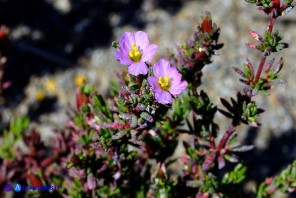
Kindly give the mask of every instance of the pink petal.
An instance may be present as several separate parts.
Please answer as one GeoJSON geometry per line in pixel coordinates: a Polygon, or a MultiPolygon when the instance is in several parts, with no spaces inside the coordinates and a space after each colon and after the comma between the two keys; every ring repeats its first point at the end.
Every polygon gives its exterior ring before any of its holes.
{"type": "Polygon", "coordinates": [[[123,51],[125,50],[121,49],[120,49],[118,50],[114,53],[115,57],[119,60],[120,64],[127,65],[129,65],[133,63],[133,61],[129,58],[127,54],[129,53],[123,51]]]}
{"type": "Polygon", "coordinates": [[[157,92],[161,92],[162,91],[158,83],[158,79],[155,77],[149,76],[148,78],[148,82],[152,88],[152,90],[156,93],[157,92]]]}
{"type": "Polygon", "coordinates": [[[171,104],[172,102],[172,97],[170,93],[168,92],[167,92],[161,91],[163,92],[159,92],[155,93],[155,97],[158,102],[162,104],[171,104]]]}
{"type": "Polygon", "coordinates": [[[174,85],[172,84],[169,90],[170,93],[175,96],[181,93],[185,90],[188,85],[189,84],[185,81],[183,81],[179,84],[177,85],[174,85]]]}
{"type": "Polygon", "coordinates": [[[137,31],[134,35],[135,40],[135,44],[141,48],[139,49],[143,49],[142,50],[148,47],[149,43],[148,34],[145,32],[141,31],[137,31]]]}
{"type": "Polygon", "coordinates": [[[126,50],[130,50],[132,48],[132,44],[135,44],[135,38],[133,33],[129,32],[125,32],[122,36],[119,42],[120,48],[124,48],[126,50]]]}
{"type": "Polygon", "coordinates": [[[143,50],[142,61],[145,62],[151,62],[153,58],[154,55],[158,49],[158,46],[154,44],[149,45],[146,49],[143,50]]]}
{"type": "Polygon", "coordinates": [[[148,73],[148,68],[146,64],[142,62],[135,62],[131,64],[128,68],[128,73],[132,74],[132,75],[136,76],[140,74],[144,74],[144,75],[148,73]]]}
{"type": "Polygon", "coordinates": [[[175,67],[173,67],[169,69],[168,72],[168,76],[170,77],[170,81],[172,85],[176,85],[180,83],[182,75],[181,77],[181,75],[175,67]]]}
{"type": "Polygon", "coordinates": [[[157,78],[160,77],[166,77],[164,76],[168,75],[169,72],[166,71],[170,68],[170,66],[169,62],[163,59],[160,59],[157,63],[153,65],[153,70],[154,74],[157,78]]]}

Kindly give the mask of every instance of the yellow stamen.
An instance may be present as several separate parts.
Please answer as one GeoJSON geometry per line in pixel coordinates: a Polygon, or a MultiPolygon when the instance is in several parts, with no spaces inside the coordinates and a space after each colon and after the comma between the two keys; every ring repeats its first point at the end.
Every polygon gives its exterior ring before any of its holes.
{"type": "Polygon", "coordinates": [[[158,79],[158,82],[162,90],[167,91],[169,90],[170,86],[170,78],[167,76],[163,77],[159,77],[158,79]]]}
{"type": "Polygon", "coordinates": [[[129,56],[131,60],[135,62],[139,62],[140,61],[142,56],[141,52],[140,52],[138,47],[134,44],[132,44],[132,48],[129,52],[129,56]]]}

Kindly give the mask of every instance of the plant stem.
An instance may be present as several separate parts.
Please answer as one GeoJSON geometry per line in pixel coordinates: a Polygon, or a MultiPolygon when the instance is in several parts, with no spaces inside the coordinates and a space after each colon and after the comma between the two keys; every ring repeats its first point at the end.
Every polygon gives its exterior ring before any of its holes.
{"type": "Polygon", "coordinates": [[[223,148],[224,148],[227,142],[227,141],[231,135],[235,132],[234,127],[233,125],[230,125],[220,141],[220,142],[217,149],[219,151],[223,148]]]}
{"type": "Polygon", "coordinates": [[[274,17],[270,17],[269,20],[269,24],[267,30],[267,32],[272,32],[275,20],[275,18],[274,17]]]}
{"type": "Polygon", "coordinates": [[[259,78],[260,80],[261,73],[263,69],[264,64],[267,56],[266,55],[262,55],[264,56],[261,58],[260,64],[257,71],[255,78],[255,82],[258,82],[259,78]]]}
{"type": "MultiPolygon", "coordinates": [[[[265,62],[267,57],[266,53],[264,53],[263,57],[262,57],[257,71],[256,74],[255,78],[255,82],[258,82],[260,78],[265,62]]],[[[274,17],[270,17],[269,19],[269,23],[268,27],[266,31],[266,33],[271,32],[272,32],[275,20],[275,18],[274,17]]]]}

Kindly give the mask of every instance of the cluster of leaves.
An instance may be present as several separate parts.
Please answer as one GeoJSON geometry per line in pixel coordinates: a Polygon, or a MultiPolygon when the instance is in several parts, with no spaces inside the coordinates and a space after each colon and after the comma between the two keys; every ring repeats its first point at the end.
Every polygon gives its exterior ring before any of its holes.
{"type": "Polygon", "coordinates": [[[178,56],[173,60],[177,65],[182,66],[183,69],[181,71],[185,80],[189,83],[196,88],[200,85],[201,75],[201,71],[205,65],[211,63],[211,59],[212,55],[219,55],[218,50],[222,48],[224,44],[218,42],[220,34],[220,28],[216,24],[212,22],[211,14],[208,11],[205,16],[202,17],[202,23],[199,25],[197,25],[197,29],[192,40],[189,40],[180,47],[178,49],[178,56]],[[191,74],[194,73],[194,75],[191,74]]]}
{"type": "MultiPolygon", "coordinates": [[[[269,24],[263,36],[254,31],[250,31],[249,33],[258,43],[257,45],[252,43],[246,44],[251,48],[256,49],[263,53],[259,66],[256,70],[253,64],[248,58],[243,66],[243,70],[237,67],[233,67],[234,71],[239,74],[242,78],[239,80],[246,85],[242,92],[237,93],[237,99],[230,98],[232,105],[224,99],[221,99],[222,104],[227,110],[227,111],[219,109],[220,112],[233,120],[232,124],[236,126],[242,123],[252,126],[258,126],[260,125],[257,120],[258,115],[264,112],[264,110],[258,107],[253,97],[260,93],[267,94],[270,89],[275,85],[285,83],[285,80],[280,79],[280,72],[283,67],[284,62],[282,57],[278,63],[274,65],[274,58],[269,61],[264,68],[267,57],[271,55],[271,53],[277,52],[288,47],[288,44],[280,41],[284,38],[282,37],[277,30],[273,31],[274,22],[277,17],[281,16],[286,8],[293,8],[293,1],[286,1],[281,5],[279,0],[260,1],[256,0],[247,2],[256,4],[258,9],[269,15],[269,24]]],[[[288,9],[284,12],[287,13],[288,9]]]]}
{"type": "MultiPolygon", "coordinates": [[[[61,163],[61,159],[70,153],[70,148],[74,143],[70,137],[58,131],[56,138],[52,139],[52,144],[48,146],[42,141],[39,133],[34,128],[28,131],[29,119],[24,116],[23,116],[11,121],[9,129],[4,130],[3,137],[0,138],[0,155],[1,153],[0,168],[1,172],[0,179],[0,186],[3,186],[7,183],[14,182],[29,186],[31,185],[35,186],[48,185],[57,185],[61,186],[63,181],[67,178],[63,175],[64,170],[58,165],[61,163]]],[[[42,191],[37,193],[43,193],[44,195],[49,192],[42,191]]],[[[33,191],[29,193],[35,193],[33,191]]]]}
{"type": "MultiPolygon", "coordinates": [[[[147,192],[150,187],[149,182],[144,180],[150,178],[160,186],[161,182],[150,175],[160,171],[156,169],[151,174],[149,168],[156,164],[152,159],[157,159],[156,162],[163,162],[166,158],[172,154],[177,144],[177,140],[174,134],[172,123],[176,124],[175,120],[165,121],[163,117],[169,109],[169,106],[162,105],[154,101],[153,96],[149,90],[146,78],[129,75],[127,72],[123,72],[121,86],[117,83],[113,83],[110,93],[110,99],[105,100],[87,85],[83,85],[77,92],[77,103],[78,111],[74,118],[76,125],[83,128],[88,131],[86,138],[82,137],[83,150],[80,151],[73,156],[69,166],[73,166],[78,170],[84,171],[86,175],[93,175],[96,193],[97,196],[105,197],[116,196],[126,197],[140,195],[147,192]],[[165,130],[154,131],[153,128],[162,128],[165,130]],[[162,121],[162,127],[158,122],[162,121]],[[94,143],[96,147],[91,147],[94,143]],[[86,161],[92,164],[85,163],[86,161]]],[[[176,115],[174,119],[181,120],[176,115]]],[[[183,111],[178,114],[183,116],[183,111]]],[[[150,192],[154,195],[154,190],[150,192]]]]}
{"type": "Polygon", "coordinates": [[[266,178],[266,180],[260,184],[258,189],[257,192],[257,198],[271,197],[273,195],[278,191],[285,192],[294,192],[296,189],[296,159],[293,163],[284,170],[277,176],[270,178],[266,178]]]}
{"type": "Polygon", "coordinates": [[[226,100],[222,98],[220,99],[222,104],[225,106],[228,111],[222,110],[224,109],[219,109],[220,114],[221,113],[232,120],[232,126],[236,126],[242,123],[252,126],[256,127],[260,125],[261,124],[256,121],[257,116],[262,113],[264,112],[264,110],[260,108],[258,108],[255,102],[256,101],[251,101],[251,98],[238,92],[236,100],[232,98],[231,99],[231,104],[226,100]]]}
{"type": "Polygon", "coordinates": [[[245,1],[256,5],[258,9],[263,11],[265,14],[269,15],[274,18],[276,18],[278,17],[286,14],[292,10],[294,6],[294,0],[284,0],[284,3],[281,3],[281,0],[247,0],[245,1]]]}

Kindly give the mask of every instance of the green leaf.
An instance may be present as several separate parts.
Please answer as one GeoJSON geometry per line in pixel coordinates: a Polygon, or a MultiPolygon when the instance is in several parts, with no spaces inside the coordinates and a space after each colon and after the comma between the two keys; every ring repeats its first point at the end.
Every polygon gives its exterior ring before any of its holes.
{"type": "Polygon", "coordinates": [[[113,48],[118,49],[120,48],[120,46],[118,42],[117,41],[113,41],[111,45],[113,48]]]}
{"type": "Polygon", "coordinates": [[[222,179],[222,183],[227,185],[232,184],[238,184],[240,183],[245,179],[246,175],[246,167],[244,166],[240,163],[238,164],[237,164],[233,171],[226,173],[222,179]]]}
{"type": "Polygon", "coordinates": [[[10,131],[12,131],[15,136],[18,137],[21,133],[22,132],[26,129],[30,122],[29,118],[26,117],[26,116],[22,116],[18,118],[17,119],[12,121],[10,125],[10,131]]]}
{"type": "Polygon", "coordinates": [[[82,93],[85,93],[83,94],[90,96],[88,95],[92,95],[90,94],[94,91],[94,87],[91,85],[83,84],[85,85],[82,85],[80,89],[81,89],[82,93]]]}

